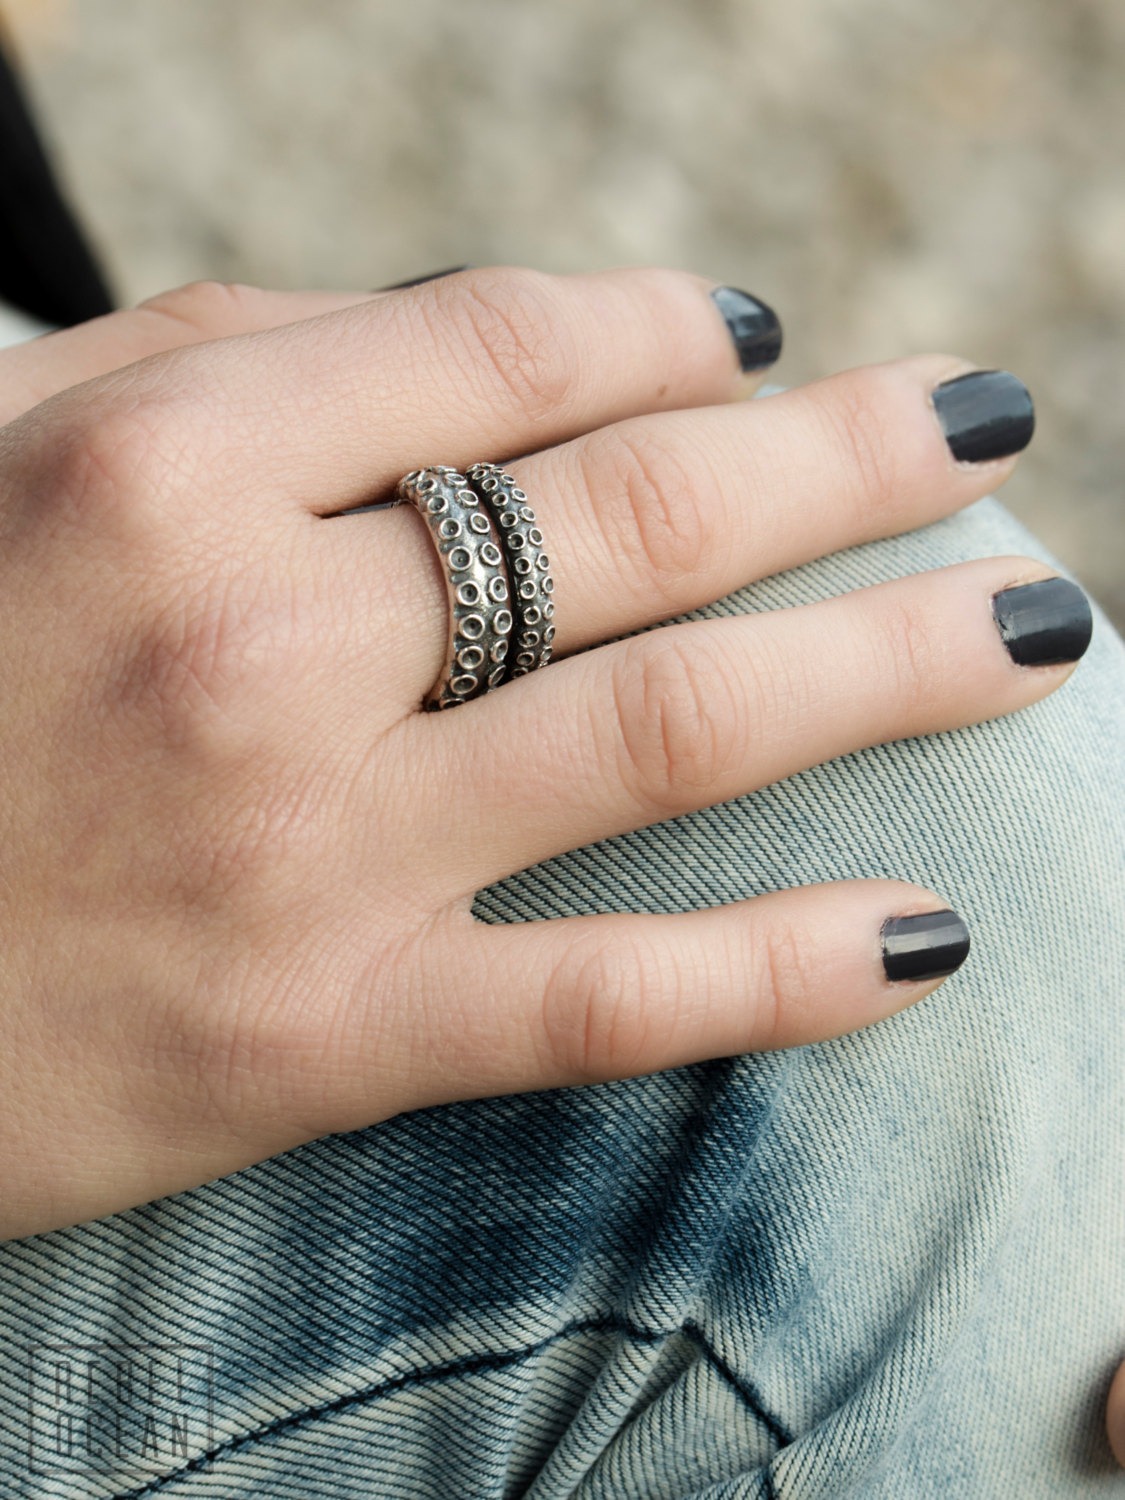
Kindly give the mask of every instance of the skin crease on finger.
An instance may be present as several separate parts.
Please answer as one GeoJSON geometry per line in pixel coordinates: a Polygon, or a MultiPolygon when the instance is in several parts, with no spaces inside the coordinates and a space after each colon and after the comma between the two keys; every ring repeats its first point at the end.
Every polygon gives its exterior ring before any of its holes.
{"type": "MultiPolygon", "coordinates": [[[[107,1212],[225,1173],[315,1136],[481,1089],[478,1057],[491,1052],[490,1092],[566,1083],[624,1058],[660,1067],[746,1041],[745,973],[773,985],[760,1027],[773,1045],[833,1032],[919,999],[933,984],[888,985],[878,966],[878,934],[887,916],[944,906],[941,895],[894,883],[787,893],[757,911],[723,911],[699,920],[586,924],[577,945],[544,931],[538,956],[459,920],[448,885],[448,837],[427,838],[434,787],[480,762],[479,744],[450,759],[441,725],[417,715],[432,640],[419,651],[374,610],[380,569],[437,588],[432,562],[407,537],[410,514],[325,521],[310,510],[319,479],[335,475],[345,501],[368,466],[397,467],[435,452],[438,410],[460,425],[448,440],[466,443],[505,400],[512,452],[643,416],[662,387],[708,410],[737,378],[725,332],[698,279],[645,272],[571,281],[491,272],[440,292],[411,289],[383,325],[378,300],[205,345],[145,354],[143,365],[57,395],[6,430],[2,469],[9,512],[27,520],[2,557],[6,627],[0,659],[10,750],[0,778],[7,883],[3,891],[9,1023],[24,1039],[0,1064],[10,1185],[0,1229],[20,1234],[107,1212]],[[516,328],[540,352],[589,348],[589,335],[552,341],[527,320],[569,318],[596,328],[613,321],[601,380],[584,389],[581,369],[545,372],[546,389],[567,383],[577,431],[549,425],[540,400],[521,428],[518,387],[499,387],[494,347],[516,328]],[[384,357],[401,375],[401,408],[384,414],[359,377],[380,327],[438,339],[445,323],[455,312],[456,360],[448,391],[411,390],[409,349],[384,357]],[[850,949],[858,993],[851,1013],[822,1016],[800,990],[801,976],[828,968],[827,932],[850,949]],[[524,987],[495,984],[516,964],[534,983],[528,1014],[503,1009],[524,987]],[[276,406],[292,429],[240,443],[276,406]],[[609,1021],[590,1000],[606,990],[622,1000],[609,1021]],[[783,961],[795,933],[808,935],[803,964],[783,961]],[[545,956],[550,941],[576,955],[559,963],[545,956]],[[204,445],[193,424],[205,413],[214,424],[204,445]]],[[[828,387],[775,408],[794,438],[832,433],[828,387]]],[[[581,614],[562,514],[554,515],[561,599],[581,614]]],[[[919,443],[936,441],[922,383],[903,380],[897,399],[917,401],[919,443]]],[[[533,692],[565,692],[579,661],[539,674],[533,692]]],[[[925,487],[915,482],[894,524],[908,526],[925,487]]],[[[445,363],[436,355],[413,363],[426,384],[445,363]]],[[[526,742],[531,762],[543,749],[542,722],[526,742]]]]}

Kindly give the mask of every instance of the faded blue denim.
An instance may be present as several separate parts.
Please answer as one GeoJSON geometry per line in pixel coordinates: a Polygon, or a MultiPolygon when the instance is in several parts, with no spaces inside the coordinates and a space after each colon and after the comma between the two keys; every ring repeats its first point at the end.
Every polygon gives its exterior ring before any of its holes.
{"type": "MultiPolygon", "coordinates": [[[[0,1247],[3,1495],[388,1500],[728,1500],[922,1499],[1033,1500],[1125,1494],[1100,1430],[1105,1389],[1125,1346],[1125,648],[1099,612],[1091,650],[1071,681],[1050,699],[998,722],[853,754],[732,803],[554,860],[480,894],[481,918],[510,921],[597,910],[678,910],[837,877],[895,876],[932,886],[970,921],[974,948],[964,968],[918,1008],[844,1039],[795,1051],[730,1059],[623,1083],[435,1108],[313,1144],[222,1181],[92,1224],[0,1247]],[[116,1465],[40,1474],[60,1403],[79,1417],[91,1403],[75,1390],[50,1392],[43,1345],[194,1346],[189,1362],[213,1358],[213,1430],[205,1430],[202,1374],[183,1396],[199,1423],[145,1462],[133,1433],[116,1465]]],[[[845,552],[755,585],[709,612],[774,609],[980,555],[1047,552],[993,500],[940,524],[845,552]]]]}

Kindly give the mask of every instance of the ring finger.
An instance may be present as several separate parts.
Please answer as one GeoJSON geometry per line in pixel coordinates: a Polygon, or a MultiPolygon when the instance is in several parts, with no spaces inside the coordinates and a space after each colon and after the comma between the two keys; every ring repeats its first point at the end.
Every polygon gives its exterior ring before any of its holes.
{"type": "Polygon", "coordinates": [[[956,728],[1025,707],[1061,685],[1090,641],[1091,613],[1082,590],[1029,558],[985,558],[877,585],[813,604],[759,614],[676,624],[559,663],[450,713],[423,716],[401,727],[417,736],[435,780],[432,797],[415,811],[418,847],[439,849],[447,894],[453,899],[566,850],[743,795],[827,760],[875,744],[956,728]],[[459,804],[466,837],[449,847],[448,808],[459,804]]]}
{"type": "MultiPolygon", "coordinates": [[[[546,539],[555,585],[554,652],[558,657],[699,607],[757,579],[852,545],[919,527],[974,501],[1006,480],[1034,428],[1030,397],[1020,381],[1002,372],[979,372],[947,356],[934,355],[854,370],[760,401],[632,417],[509,464],[509,470],[528,495],[546,539]]],[[[445,593],[436,574],[421,587],[419,567],[434,560],[415,516],[337,517],[348,524],[321,529],[315,541],[331,546],[361,651],[387,630],[388,605],[410,614],[398,665],[416,702],[439,671],[445,644],[445,593]],[[395,546],[416,549],[415,566],[380,590],[372,590],[372,553],[352,528],[396,528],[395,546]]]]}
{"type": "Polygon", "coordinates": [[[540,515],[555,567],[556,651],[559,655],[697,608],[750,582],[838,550],[929,523],[981,497],[1006,480],[1032,431],[1031,397],[1013,376],[972,370],[964,361],[933,355],[848,371],[760,402],[633,418],[510,466],[540,515]],[[959,462],[953,446],[982,424],[993,426],[990,456],[985,462],[959,462]],[[948,391],[958,399],[957,431],[944,431],[938,410],[948,391]]]}

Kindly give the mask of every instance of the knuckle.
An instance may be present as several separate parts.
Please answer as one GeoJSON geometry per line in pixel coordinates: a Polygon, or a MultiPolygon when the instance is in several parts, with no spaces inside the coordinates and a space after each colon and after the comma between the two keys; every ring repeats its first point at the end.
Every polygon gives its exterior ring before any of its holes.
{"type": "Polygon", "coordinates": [[[101,523],[110,514],[126,519],[146,505],[157,484],[157,414],[150,402],[142,400],[128,403],[94,402],[54,435],[52,499],[76,520],[94,514],[101,523]]]}
{"type": "Polygon", "coordinates": [[[692,627],[676,627],[674,631],[662,631],[628,644],[615,665],[612,681],[613,725],[623,783],[645,816],[670,817],[713,796],[715,783],[732,771],[745,738],[729,672],[704,642],[702,634],[680,635],[692,627]]]}
{"type": "Polygon", "coordinates": [[[139,303],[137,308],[173,325],[178,335],[185,329],[204,338],[230,327],[241,327],[251,321],[262,297],[261,290],[248,285],[212,279],[201,279],[164,291],[139,303]]]}
{"type": "Polygon", "coordinates": [[[605,531],[607,548],[621,571],[632,577],[639,596],[667,612],[690,608],[702,591],[711,565],[711,529],[694,472],[673,446],[663,444],[649,431],[642,433],[638,425],[626,423],[604,430],[583,447],[584,482],[590,495],[600,497],[596,512],[605,531]]]}
{"type": "Polygon", "coordinates": [[[748,695],[752,703],[752,721],[759,740],[782,746],[795,745],[808,736],[812,717],[818,704],[824,701],[827,686],[823,664],[815,652],[794,650],[783,634],[766,630],[756,639],[754,652],[748,656],[745,667],[748,695]]]}
{"type": "Polygon", "coordinates": [[[904,473],[899,430],[894,420],[896,388],[893,372],[884,367],[856,370],[842,378],[835,399],[827,409],[835,449],[841,452],[852,477],[852,488],[863,510],[878,516],[892,507],[900,497],[907,477],[904,473]]]}
{"type": "Polygon", "coordinates": [[[821,980],[816,971],[807,944],[788,922],[768,922],[751,950],[757,957],[754,991],[754,1016],[755,1046],[765,1048],[785,1044],[785,1038],[801,1032],[800,1015],[812,1009],[818,996],[821,980]]]}
{"type": "Polygon", "coordinates": [[[561,1077],[580,1083],[593,1083],[642,1072],[651,1055],[652,1023],[663,978],[645,947],[616,935],[612,939],[600,934],[573,943],[554,970],[544,992],[542,1022],[549,1070],[561,1077]]]}
{"type": "Polygon", "coordinates": [[[140,719],[153,727],[161,745],[205,760],[222,762],[243,749],[251,735],[255,704],[262,689],[282,675],[292,656],[298,624],[292,603],[255,596],[238,577],[224,574],[207,579],[206,584],[180,579],[178,596],[164,596],[158,609],[149,608],[129,639],[123,663],[116,675],[113,707],[132,722],[140,719]]]}
{"type": "Polygon", "coordinates": [[[908,596],[886,600],[873,619],[873,636],[876,659],[873,680],[893,683],[893,702],[903,721],[911,725],[929,722],[938,710],[947,680],[945,653],[939,631],[935,630],[922,604],[908,596]]]}
{"type": "Polygon", "coordinates": [[[36,487],[36,516],[50,526],[75,525],[117,544],[139,545],[146,556],[164,548],[176,512],[175,497],[196,468],[188,421],[177,409],[179,403],[152,392],[135,389],[133,371],[116,372],[101,393],[64,421],[49,424],[49,445],[40,454],[42,485],[36,487]]]}
{"type": "Polygon", "coordinates": [[[460,279],[440,306],[443,320],[451,317],[463,351],[466,377],[492,401],[498,389],[523,417],[535,422],[550,418],[573,403],[580,367],[573,329],[560,302],[557,280],[545,274],[521,268],[479,272],[460,279]]]}

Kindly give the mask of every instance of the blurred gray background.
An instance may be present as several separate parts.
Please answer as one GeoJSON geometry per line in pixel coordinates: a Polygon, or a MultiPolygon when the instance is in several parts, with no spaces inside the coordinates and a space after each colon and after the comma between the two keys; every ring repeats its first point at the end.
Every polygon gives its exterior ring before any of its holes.
{"type": "Polygon", "coordinates": [[[369,288],[456,263],[524,263],[558,271],[628,263],[680,264],[748,289],[779,308],[788,340],[778,379],[792,384],[841,367],[936,348],[1018,372],[1034,389],[1041,421],[1034,445],[1004,497],[1125,625],[1125,436],[1121,376],[1125,314],[1125,6],[1122,0],[750,0],[317,0],[3,0],[47,134],[124,302],[202,275],[271,285],[369,288]]]}

